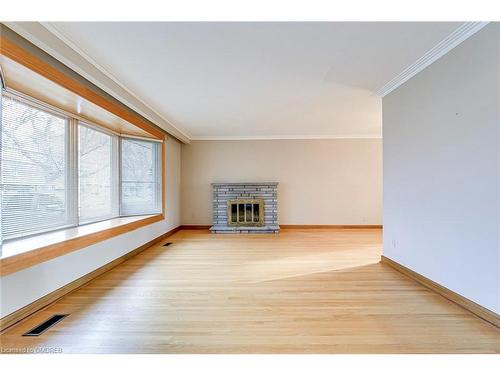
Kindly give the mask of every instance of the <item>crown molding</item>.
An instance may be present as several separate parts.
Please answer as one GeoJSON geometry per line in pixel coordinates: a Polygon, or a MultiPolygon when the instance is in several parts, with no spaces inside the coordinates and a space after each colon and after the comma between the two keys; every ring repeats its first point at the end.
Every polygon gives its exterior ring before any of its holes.
{"type": "Polygon", "coordinates": [[[243,141],[264,140],[310,140],[333,139],[382,139],[382,135],[368,134],[352,134],[350,135],[279,135],[257,136],[192,136],[190,140],[195,141],[238,141],[245,140],[243,141]]]}
{"type": "MultiPolygon", "coordinates": [[[[188,143],[192,140],[274,140],[313,139],[379,139],[383,136],[370,134],[334,135],[280,135],[258,136],[193,136],[173,124],[137,96],[108,71],[80,49],[70,40],[50,24],[43,22],[3,22],[10,28],[84,77],[97,86],[183,142],[188,143]]],[[[483,28],[489,22],[464,22],[458,28],[411,65],[383,86],[373,93],[376,95],[383,97],[397,88],[451,50],[483,28]]]]}
{"type": "Polygon", "coordinates": [[[58,60],[83,77],[127,106],[172,135],[172,136],[185,143],[189,143],[190,139],[190,135],[173,124],[137,96],[104,68],[98,64],[81,50],[70,40],[49,24],[40,22],[4,22],[5,25],[53,57],[58,60]]]}
{"type": "Polygon", "coordinates": [[[454,48],[473,35],[489,23],[490,22],[465,22],[444,39],[432,48],[416,61],[383,86],[377,90],[374,94],[383,97],[391,92],[420,72],[454,48]]]}

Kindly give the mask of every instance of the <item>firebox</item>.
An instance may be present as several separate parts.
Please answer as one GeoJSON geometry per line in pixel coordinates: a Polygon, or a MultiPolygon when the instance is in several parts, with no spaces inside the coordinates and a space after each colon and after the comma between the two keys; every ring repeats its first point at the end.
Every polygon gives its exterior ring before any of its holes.
{"type": "Polygon", "coordinates": [[[264,222],[264,199],[234,199],[227,201],[227,208],[228,226],[262,226],[264,222]]]}

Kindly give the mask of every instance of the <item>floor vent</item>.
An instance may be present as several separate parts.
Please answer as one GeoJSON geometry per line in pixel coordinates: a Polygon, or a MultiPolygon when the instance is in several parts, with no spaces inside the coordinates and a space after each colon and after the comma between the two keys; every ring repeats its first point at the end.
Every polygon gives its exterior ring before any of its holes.
{"type": "Polygon", "coordinates": [[[172,242],[168,242],[163,245],[164,246],[168,246],[172,245],[172,242]]]}
{"type": "Polygon", "coordinates": [[[25,333],[21,336],[39,336],[45,332],[53,326],[69,315],[70,314],[57,314],[48,319],[44,322],[25,333]]]}

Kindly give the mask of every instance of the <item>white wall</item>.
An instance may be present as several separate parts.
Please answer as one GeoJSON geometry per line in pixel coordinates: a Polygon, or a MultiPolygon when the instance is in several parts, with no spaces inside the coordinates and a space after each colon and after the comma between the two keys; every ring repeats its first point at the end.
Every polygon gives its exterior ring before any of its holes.
{"type": "Polygon", "coordinates": [[[500,314],[500,24],[496,23],[486,27],[383,99],[384,177],[384,255],[495,312],[500,314]]]}
{"type": "Polygon", "coordinates": [[[279,224],[382,224],[382,139],[324,139],[317,140],[192,141],[190,145],[182,145],[182,224],[212,224],[212,193],[211,182],[251,182],[274,181],[279,182],[278,190],[279,224]]]}
{"type": "Polygon", "coordinates": [[[166,219],[150,225],[79,250],[3,277],[0,280],[1,300],[0,313],[3,317],[21,308],[55,290],[131,251],[151,240],[180,225],[180,168],[181,146],[176,140],[169,138],[166,145],[166,219]]]}

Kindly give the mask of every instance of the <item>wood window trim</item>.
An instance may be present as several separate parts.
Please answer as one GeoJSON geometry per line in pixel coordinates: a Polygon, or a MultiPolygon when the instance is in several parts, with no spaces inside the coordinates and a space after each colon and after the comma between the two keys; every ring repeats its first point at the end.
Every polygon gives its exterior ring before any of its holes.
{"type": "Polygon", "coordinates": [[[122,217],[108,220],[101,222],[65,229],[43,234],[26,239],[24,238],[9,241],[3,245],[4,249],[0,258],[0,276],[2,277],[7,275],[86,247],[148,225],[161,221],[165,218],[163,214],[147,215],[135,217],[122,217]],[[33,246],[27,246],[26,242],[35,242],[39,238],[45,238],[50,238],[42,242],[42,246],[33,248],[33,246]],[[14,250],[14,254],[9,254],[9,248],[14,248],[18,246],[25,246],[29,249],[14,250]],[[51,241],[50,237],[55,235],[66,237],[67,239],[51,241]],[[103,226],[108,228],[102,229],[103,226]]]}
{"type": "Polygon", "coordinates": [[[42,60],[17,44],[4,36],[0,36],[0,54],[1,54],[26,67],[51,81],[56,83],[74,93],[106,110],[138,127],[152,135],[158,139],[164,139],[165,135],[162,131],[156,128],[138,116],[95,92],[91,89],[42,60]]]}

